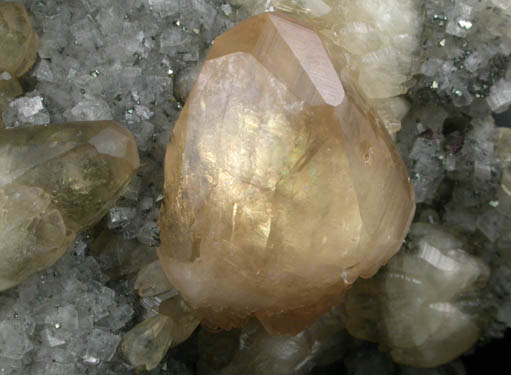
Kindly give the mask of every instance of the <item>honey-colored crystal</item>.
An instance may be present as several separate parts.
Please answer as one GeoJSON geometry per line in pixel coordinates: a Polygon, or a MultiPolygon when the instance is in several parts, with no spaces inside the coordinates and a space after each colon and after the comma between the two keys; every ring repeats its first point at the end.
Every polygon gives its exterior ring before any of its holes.
{"type": "Polygon", "coordinates": [[[126,129],[114,122],[99,122],[56,125],[9,130],[0,130],[0,239],[0,291],[16,285],[32,274],[54,263],[66,250],[75,233],[93,224],[101,218],[118,198],[122,189],[131,179],[139,165],[138,155],[134,139],[126,129]]]}
{"type": "Polygon", "coordinates": [[[414,194],[404,166],[382,123],[371,113],[362,111],[356,102],[347,94],[319,37],[311,28],[281,14],[264,14],[245,21],[224,34],[216,40],[176,125],[165,157],[165,195],[160,217],[161,235],[160,259],[171,284],[179,290],[186,301],[204,316],[203,323],[213,327],[228,328],[241,325],[254,314],[271,333],[296,333],[307,327],[339,300],[346,288],[360,276],[369,278],[398,250],[407,231],[414,211],[414,194]]]}
{"type": "Polygon", "coordinates": [[[15,76],[19,77],[29,70],[36,60],[38,44],[38,38],[32,29],[26,9],[21,4],[13,2],[0,4],[0,73],[7,72],[15,76]]]}

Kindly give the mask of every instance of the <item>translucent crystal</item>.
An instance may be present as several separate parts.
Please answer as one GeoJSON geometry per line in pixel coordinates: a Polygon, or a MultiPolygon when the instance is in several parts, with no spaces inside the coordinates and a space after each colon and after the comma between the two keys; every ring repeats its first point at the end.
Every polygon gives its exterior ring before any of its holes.
{"type": "Polygon", "coordinates": [[[401,126],[400,121],[408,109],[408,103],[399,96],[407,91],[407,82],[416,71],[416,58],[418,54],[422,21],[420,4],[413,0],[396,1],[392,0],[382,0],[378,1],[366,0],[355,1],[349,0],[233,0],[253,15],[266,11],[281,11],[288,12],[313,25],[334,57],[347,91],[358,92],[368,105],[379,114],[390,134],[397,132],[401,126]]]}
{"type": "Polygon", "coordinates": [[[32,28],[25,8],[21,4],[13,2],[0,4],[0,73],[5,71],[19,77],[29,70],[34,63],[37,55],[38,39],[32,28]]]}
{"type": "Polygon", "coordinates": [[[204,314],[208,325],[227,328],[241,324],[254,313],[269,331],[296,333],[313,323],[317,317],[329,310],[344,290],[360,276],[369,278],[399,249],[414,212],[414,194],[403,164],[384,128],[372,113],[361,112],[355,99],[346,94],[339,78],[318,36],[312,29],[280,14],[265,14],[247,20],[218,38],[213,47],[175,127],[165,160],[165,197],[160,216],[161,242],[159,257],[170,281],[190,304],[204,314]]]}
{"type": "Polygon", "coordinates": [[[52,264],[64,253],[76,233],[100,220],[119,196],[122,189],[130,180],[139,165],[138,155],[133,137],[122,127],[112,122],[99,122],[56,125],[10,130],[0,130],[0,213],[0,231],[2,239],[0,246],[0,291],[15,285],[31,274],[52,264]]]}
{"type": "Polygon", "coordinates": [[[433,367],[449,362],[469,349],[478,339],[481,333],[482,309],[478,299],[478,292],[485,284],[489,276],[489,269],[482,261],[463,250],[467,246],[463,239],[441,227],[422,223],[413,225],[410,234],[412,245],[410,250],[404,250],[391,260],[384,270],[371,279],[358,281],[347,295],[345,303],[347,316],[346,327],[351,334],[358,338],[378,342],[381,348],[388,351],[396,362],[419,367],[433,367]]]}
{"type": "Polygon", "coordinates": [[[193,332],[198,325],[200,321],[196,315],[184,302],[178,295],[164,302],[160,307],[160,313],[136,326],[126,334],[121,343],[120,348],[121,355],[132,365],[139,369],[145,369],[150,370],[156,367],[165,355],[169,348],[176,346],[186,340],[193,332]]]}

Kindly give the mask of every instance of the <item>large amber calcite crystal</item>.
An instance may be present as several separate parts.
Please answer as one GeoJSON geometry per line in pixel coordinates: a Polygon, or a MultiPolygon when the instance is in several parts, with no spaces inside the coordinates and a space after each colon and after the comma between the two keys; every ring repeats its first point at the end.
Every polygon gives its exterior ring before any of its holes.
{"type": "Polygon", "coordinates": [[[21,4],[13,2],[9,2],[4,4],[0,4],[0,73],[7,72],[19,77],[29,70],[34,63],[37,55],[38,39],[31,26],[28,15],[25,8],[21,4]]]}
{"type": "Polygon", "coordinates": [[[185,299],[205,317],[203,323],[216,328],[228,328],[242,325],[248,316],[255,315],[270,333],[296,333],[307,327],[337,302],[344,290],[360,276],[369,278],[398,250],[407,231],[414,211],[414,195],[404,166],[381,122],[372,113],[364,113],[347,94],[317,34],[310,28],[284,15],[268,13],[252,18],[231,29],[216,40],[176,125],[165,157],[165,197],[160,216],[161,234],[160,260],[172,285],[179,289],[185,299]]]}
{"type": "Polygon", "coordinates": [[[77,232],[93,224],[101,218],[118,198],[122,189],[131,179],[139,165],[139,160],[134,139],[126,129],[113,122],[99,122],[56,125],[0,131],[0,291],[16,285],[35,272],[51,265],[62,256],[77,232]]]}

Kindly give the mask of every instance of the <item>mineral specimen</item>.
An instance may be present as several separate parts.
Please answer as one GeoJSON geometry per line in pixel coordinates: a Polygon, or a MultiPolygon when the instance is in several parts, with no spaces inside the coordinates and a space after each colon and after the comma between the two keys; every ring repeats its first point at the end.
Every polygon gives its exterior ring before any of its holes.
{"type": "Polygon", "coordinates": [[[200,321],[194,311],[190,309],[180,297],[177,296],[163,302],[160,306],[160,313],[149,319],[144,321],[128,332],[121,342],[120,349],[121,355],[133,366],[137,368],[150,370],[156,367],[170,348],[175,346],[181,343],[187,339],[199,325],[200,321]]]}
{"type": "Polygon", "coordinates": [[[393,359],[399,363],[420,367],[434,367],[451,361],[469,349],[480,336],[482,319],[480,315],[483,308],[479,301],[478,292],[487,282],[489,275],[489,269],[482,261],[463,250],[467,246],[463,239],[438,226],[421,223],[413,224],[410,233],[412,244],[411,249],[404,250],[391,260],[387,266],[370,280],[359,280],[347,295],[345,303],[347,316],[346,327],[351,334],[358,338],[378,342],[383,350],[389,351],[393,359]]]}
{"type": "Polygon", "coordinates": [[[181,292],[184,299],[201,312],[207,326],[228,328],[241,325],[254,314],[271,333],[297,333],[311,324],[337,302],[344,290],[360,276],[371,277],[400,247],[414,212],[414,194],[403,164],[382,124],[373,113],[361,111],[355,99],[347,94],[317,34],[310,28],[282,14],[264,14],[245,21],[221,36],[216,40],[176,125],[165,157],[165,194],[160,216],[161,236],[160,259],[171,284],[181,292]]]}
{"type": "Polygon", "coordinates": [[[126,129],[113,122],[79,123],[10,130],[0,130],[0,214],[0,236],[2,240],[0,247],[0,291],[18,284],[33,273],[51,265],[63,254],[76,233],[98,221],[118,198],[122,189],[131,179],[139,165],[138,155],[133,137],[126,129]]]}
{"type": "Polygon", "coordinates": [[[400,96],[406,92],[409,79],[419,70],[417,60],[423,21],[420,2],[413,0],[396,1],[392,0],[366,1],[338,0],[233,0],[252,15],[271,10],[288,12],[313,25],[332,55],[339,68],[346,91],[356,92],[363,98],[365,103],[376,111],[384,123],[388,131],[393,134],[401,128],[401,120],[408,110],[409,104],[400,96]]]}
{"type": "Polygon", "coordinates": [[[25,8],[19,3],[9,2],[4,4],[0,4],[0,73],[7,72],[19,77],[29,70],[34,63],[37,55],[38,39],[32,28],[25,8]]]}

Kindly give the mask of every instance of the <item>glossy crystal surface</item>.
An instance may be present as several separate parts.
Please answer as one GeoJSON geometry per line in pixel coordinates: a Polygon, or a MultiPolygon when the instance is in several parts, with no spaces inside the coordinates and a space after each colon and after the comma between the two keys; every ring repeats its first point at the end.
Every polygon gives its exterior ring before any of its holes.
{"type": "Polygon", "coordinates": [[[249,316],[256,315],[268,331],[296,333],[310,325],[336,302],[345,289],[359,277],[370,277],[399,249],[414,211],[414,195],[404,166],[381,122],[371,112],[363,112],[355,101],[347,95],[336,71],[318,35],[309,27],[281,14],[263,14],[244,22],[217,38],[176,125],[165,157],[165,197],[160,216],[161,237],[160,260],[170,281],[193,307],[199,309],[209,326],[227,328],[241,325],[249,316]]]}

